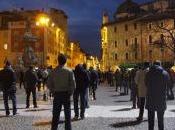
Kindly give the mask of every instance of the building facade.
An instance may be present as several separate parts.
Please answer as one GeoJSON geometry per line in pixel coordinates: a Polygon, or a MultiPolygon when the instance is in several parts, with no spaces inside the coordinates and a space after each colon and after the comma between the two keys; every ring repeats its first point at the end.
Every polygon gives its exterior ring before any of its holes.
{"type": "Polygon", "coordinates": [[[57,65],[57,59],[58,53],[64,53],[65,55],[68,45],[68,37],[67,18],[66,14],[61,10],[59,10],[51,8],[49,11],[37,10],[26,10],[22,9],[13,11],[6,11],[0,12],[0,55],[2,56],[0,60],[0,68],[3,67],[3,63],[5,59],[6,59],[10,60],[16,67],[19,63],[20,59],[22,59],[22,57],[26,44],[24,40],[24,36],[28,30],[30,25],[30,30],[31,34],[37,38],[37,41],[30,44],[32,47],[37,56],[38,60],[38,66],[48,66],[52,65],[53,67],[57,65]]]}
{"type": "Polygon", "coordinates": [[[76,65],[80,64],[87,63],[87,58],[86,54],[81,48],[79,42],[74,41],[70,41],[69,43],[69,47],[67,49],[68,60],[67,65],[68,66],[73,69],[74,69],[76,65]]]}
{"type": "Polygon", "coordinates": [[[103,15],[103,20],[101,30],[101,44],[102,50],[101,69],[105,71],[112,69],[114,70],[116,67],[122,64],[133,63],[140,63],[145,61],[149,61],[151,62],[155,60],[160,60],[164,62],[172,62],[174,59],[174,55],[171,49],[169,49],[162,44],[163,41],[167,43],[171,43],[172,38],[169,38],[169,30],[174,33],[175,25],[174,19],[175,19],[174,11],[175,3],[171,0],[157,0],[139,5],[131,0],[125,0],[117,9],[114,15],[114,19],[110,21],[107,13],[105,12],[103,15]],[[158,42],[160,44],[154,44],[158,42]]]}

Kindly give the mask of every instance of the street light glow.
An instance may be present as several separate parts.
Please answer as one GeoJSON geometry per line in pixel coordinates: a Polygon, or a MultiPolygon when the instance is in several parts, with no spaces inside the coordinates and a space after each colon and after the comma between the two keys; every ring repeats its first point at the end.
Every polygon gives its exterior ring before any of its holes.
{"type": "Polygon", "coordinates": [[[48,26],[50,21],[50,18],[46,16],[40,16],[37,21],[36,24],[37,26],[41,25],[42,26],[48,26]]]}
{"type": "Polygon", "coordinates": [[[55,23],[51,23],[53,24],[50,26],[54,27],[55,25],[55,23]]]}

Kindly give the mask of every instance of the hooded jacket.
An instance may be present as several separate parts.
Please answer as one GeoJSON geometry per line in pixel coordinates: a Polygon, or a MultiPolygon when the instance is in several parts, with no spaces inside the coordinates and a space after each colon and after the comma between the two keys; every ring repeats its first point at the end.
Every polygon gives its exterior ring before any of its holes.
{"type": "Polygon", "coordinates": [[[168,84],[169,79],[169,75],[162,67],[155,65],[152,67],[151,67],[149,71],[146,75],[145,82],[147,89],[146,106],[146,107],[148,110],[159,111],[165,111],[167,106],[166,105],[166,88],[168,84]]]}

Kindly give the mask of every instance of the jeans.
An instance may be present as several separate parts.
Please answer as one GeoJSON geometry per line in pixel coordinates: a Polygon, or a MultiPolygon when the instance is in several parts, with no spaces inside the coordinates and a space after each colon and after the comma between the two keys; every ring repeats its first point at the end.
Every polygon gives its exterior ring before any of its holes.
{"type": "Polygon", "coordinates": [[[56,92],[58,93],[54,93],[53,107],[53,111],[52,114],[53,114],[51,130],[57,130],[60,118],[60,114],[62,106],[64,106],[65,122],[65,130],[72,130],[71,125],[71,107],[70,94],[67,92],[56,92]]]}
{"type": "Polygon", "coordinates": [[[86,89],[85,100],[85,108],[88,108],[89,106],[89,88],[86,89]]]}
{"type": "Polygon", "coordinates": [[[3,97],[4,103],[6,114],[7,115],[9,115],[10,114],[8,102],[9,96],[11,98],[13,107],[13,115],[15,115],[17,111],[16,104],[16,92],[3,92],[3,97]]]}
{"type": "MultiPolygon", "coordinates": [[[[149,110],[148,111],[148,123],[149,127],[148,125],[149,129],[150,130],[154,130],[154,125],[155,111],[149,110]]],[[[164,130],[164,111],[157,111],[158,122],[158,126],[159,130],[164,130]]]]}
{"type": "Polygon", "coordinates": [[[79,101],[78,100],[80,96],[80,117],[84,117],[85,110],[86,104],[85,105],[86,101],[86,89],[84,90],[75,90],[73,97],[74,99],[74,108],[75,116],[78,117],[79,117],[79,113],[78,104],[79,101]]]}
{"type": "Polygon", "coordinates": [[[26,91],[27,96],[26,101],[26,106],[29,107],[30,105],[30,95],[32,92],[33,99],[33,103],[34,107],[37,107],[36,96],[36,88],[34,87],[32,88],[27,88],[26,91]]]}

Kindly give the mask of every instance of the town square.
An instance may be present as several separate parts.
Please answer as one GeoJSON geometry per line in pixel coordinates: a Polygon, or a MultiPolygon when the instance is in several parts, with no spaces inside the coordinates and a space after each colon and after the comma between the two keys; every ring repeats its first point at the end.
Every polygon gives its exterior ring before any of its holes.
{"type": "Polygon", "coordinates": [[[1,0],[0,3],[0,130],[117,130],[175,130],[175,100],[174,96],[175,90],[175,0],[32,0],[28,1],[22,0],[1,0]]]}

